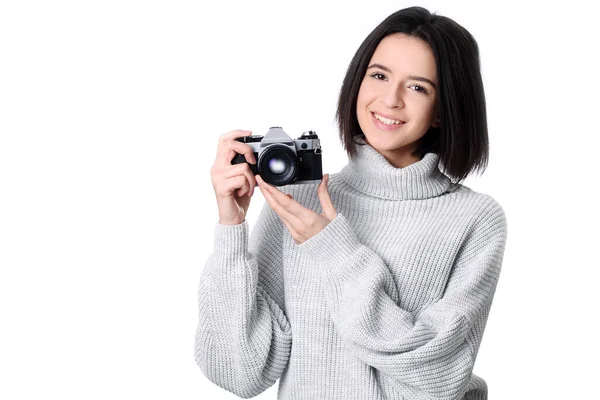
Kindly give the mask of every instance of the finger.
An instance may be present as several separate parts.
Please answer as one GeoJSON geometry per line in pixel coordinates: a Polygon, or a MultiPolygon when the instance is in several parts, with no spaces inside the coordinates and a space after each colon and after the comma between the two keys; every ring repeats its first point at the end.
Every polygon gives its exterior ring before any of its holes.
{"type": "Polygon", "coordinates": [[[215,192],[217,196],[229,196],[237,190],[242,189],[248,185],[247,181],[243,175],[241,175],[225,180],[221,181],[218,185],[215,186],[215,192]]]}
{"type": "MultiPolygon", "coordinates": [[[[251,195],[254,193],[254,189],[256,185],[256,181],[254,175],[247,164],[239,164],[231,166],[217,169],[212,176],[213,185],[216,189],[218,188],[220,193],[224,192],[220,187],[225,187],[224,183],[234,178],[241,177],[245,179],[243,181],[237,180],[233,181],[241,184],[236,188],[246,187],[247,191],[243,192],[244,194],[249,191],[251,195]]],[[[229,194],[232,193],[231,186],[226,186],[229,194]]]]}
{"type": "Polygon", "coordinates": [[[230,166],[222,168],[224,178],[227,179],[234,176],[238,175],[242,175],[246,176],[249,186],[253,190],[256,186],[256,178],[249,165],[244,163],[245,164],[228,165],[230,166]]]}
{"type": "Polygon", "coordinates": [[[248,163],[255,164],[257,161],[253,153],[252,147],[245,143],[243,143],[233,140],[220,142],[217,152],[215,163],[220,166],[232,165],[232,161],[234,157],[238,154],[244,155],[245,159],[248,163]]]}
{"type": "Polygon", "coordinates": [[[328,217],[326,218],[332,219],[337,213],[329,195],[328,188],[329,178],[329,174],[326,174],[323,178],[322,182],[319,184],[318,191],[318,195],[321,205],[323,212],[323,216],[328,217]]]}
{"type": "Polygon", "coordinates": [[[251,187],[247,180],[244,180],[241,188],[238,189],[237,192],[236,191],[238,197],[241,197],[250,192],[251,187]]]}
{"type": "Polygon", "coordinates": [[[281,219],[282,222],[286,227],[290,233],[293,238],[294,238],[296,242],[299,236],[298,232],[295,230],[293,226],[283,219],[281,219]]]}
{"type": "Polygon", "coordinates": [[[219,138],[219,142],[231,140],[235,139],[239,137],[250,136],[252,135],[252,131],[246,130],[235,130],[222,134],[219,138]]]}
{"type": "MultiPolygon", "coordinates": [[[[265,184],[259,184],[259,187],[263,196],[273,211],[279,215],[281,219],[291,226],[294,231],[298,231],[302,225],[302,221],[296,216],[283,207],[281,203],[278,199],[273,196],[274,193],[267,189],[265,184]]],[[[290,199],[278,190],[274,188],[274,190],[283,196],[286,200],[295,201],[290,199]]]]}
{"type": "MultiPolygon", "coordinates": [[[[286,212],[292,215],[301,221],[307,220],[311,216],[310,214],[314,212],[306,208],[300,204],[291,197],[282,192],[278,189],[264,182],[258,174],[256,177],[257,182],[261,188],[268,192],[286,212]]],[[[299,228],[298,224],[296,227],[299,228]]]]}

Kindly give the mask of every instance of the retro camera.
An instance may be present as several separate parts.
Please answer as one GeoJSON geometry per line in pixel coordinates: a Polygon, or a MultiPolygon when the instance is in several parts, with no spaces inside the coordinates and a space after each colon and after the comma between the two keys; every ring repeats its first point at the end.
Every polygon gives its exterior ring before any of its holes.
{"type": "MultiPolygon", "coordinates": [[[[265,136],[255,135],[236,138],[235,140],[245,143],[252,147],[257,164],[255,165],[249,164],[254,175],[259,174],[264,181],[275,186],[283,186],[293,184],[305,184],[319,182],[322,178],[322,165],[320,141],[315,131],[304,132],[298,139],[293,139],[283,131],[282,127],[271,127],[265,136]]],[[[247,162],[243,155],[237,154],[230,163],[235,164],[247,162]]]]}

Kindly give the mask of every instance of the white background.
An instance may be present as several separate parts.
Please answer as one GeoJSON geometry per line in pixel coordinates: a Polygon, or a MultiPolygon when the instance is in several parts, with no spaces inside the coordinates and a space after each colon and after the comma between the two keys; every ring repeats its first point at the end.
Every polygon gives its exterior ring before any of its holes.
{"type": "MultiPolygon", "coordinates": [[[[337,172],[347,163],[334,122],[337,95],[348,63],[365,36],[390,13],[414,4],[402,1],[352,2],[302,1],[268,2],[131,1],[2,1],[0,18],[0,399],[232,399],[237,398],[207,380],[193,361],[197,287],[202,267],[211,252],[217,210],[209,174],[220,133],[245,128],[264,135],[269,126],[279,125],[294,136],[308,129],[318,131],[324,150],[324,172],[337,172]]],[[[491,152],[487,173],[466,180],[465,185],[495,197],[505,209],[510,227],[503,268],[475,371],[489,383],[491,400],[591,398],[597,391],[598,335],[598,213],[597,209],[598,93],[597,25],[590,11],[573,1],[553,4],[532,2],[429,1],[418,4],[456,20],[473,34],[479,43],[487,101],[491,152]]],[[[257,189],[248,218],[252,226],[264,201],[257,189]]],[[[276,399],[276,385],[257,398],[276,399]]]]}

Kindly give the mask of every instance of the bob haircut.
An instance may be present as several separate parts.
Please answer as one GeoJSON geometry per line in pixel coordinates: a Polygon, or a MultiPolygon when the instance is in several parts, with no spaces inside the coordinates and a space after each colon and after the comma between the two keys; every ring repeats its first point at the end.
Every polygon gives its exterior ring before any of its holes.
{"type": "Polygon", "coordinates": [[[437,95],[437,109],[439,120],[439,128],[431,127],[417,143],[417,148],[412,154],[421,157],[430,152],[438,154],[443,170],[455,183],[459,183],[475,170],[483,172],[487,167],[489,155],[489,149],[485,97],[480,69],[479,48],[473,36],[464,28],[449,18],[433,14],[423,7],[410,7],[398,11],[390,15],[367,36],[355,54],[347,70],[339,95],[336,117],[343,146],[351,158],[356,154],[356,145],[364,144],[355,141],[356,137],[365,137],[358,123],[356,107],[359,90],[369,63],[380,41],[388,35],[402,33],[422,40],[429,45],[435,59],[438,84],[437,95]]]}

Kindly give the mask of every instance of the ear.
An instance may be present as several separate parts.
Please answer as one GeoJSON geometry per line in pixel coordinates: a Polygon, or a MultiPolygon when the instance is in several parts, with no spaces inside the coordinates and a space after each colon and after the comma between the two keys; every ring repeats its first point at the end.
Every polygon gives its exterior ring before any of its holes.
{"type": "Polygon", "coordinates": [[[440,119],[438,115],[431,124],[432,127],[437,127],[435,128],[439,127],[440,123],[440,119]]]}

